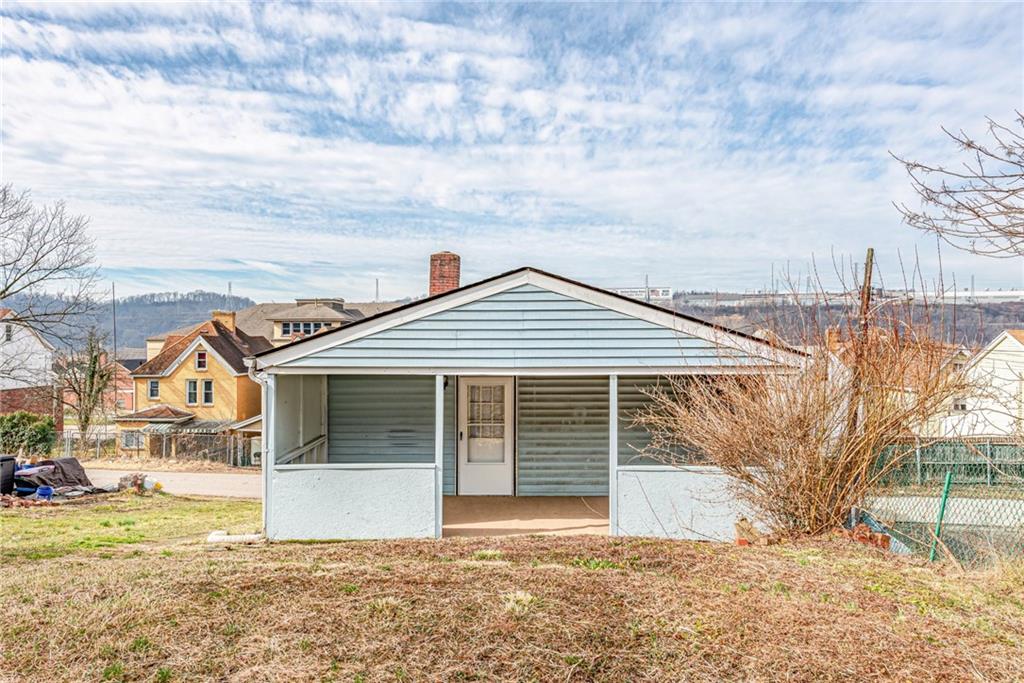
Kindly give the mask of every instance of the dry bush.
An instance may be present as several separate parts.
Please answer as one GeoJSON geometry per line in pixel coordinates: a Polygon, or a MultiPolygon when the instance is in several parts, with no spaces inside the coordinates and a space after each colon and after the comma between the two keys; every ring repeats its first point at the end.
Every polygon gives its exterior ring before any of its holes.
{"type": "MultiPolygon", "coordinates": [[[[756,374],[669,378],[650,393],[652,402],[635,416],[635,423],[651,432],[652,440],[644,454],[671,465],[702,463],[719,467],[733,479],[735,496],[749,507],[775,532],[816,534],[835,528],[873,485],[914,452],[910,445],[880,461],[880,450],[917,430],[930,418],[947,409],[951,402],[972,392],[964,372],[955,371],[949,361],[955,348],[936,339],[933,330],[941,329],[927,309],[924,315],[905,298],[889,299],[875,307],[863,309],[851,297],[846,308],[823,321],[813,317],[822,307],[808,306],[800,337],[793,346],[806,354],[801,368],[756,374]]],[[[766,338],[778,338],[768,328],[766,338]]]]}

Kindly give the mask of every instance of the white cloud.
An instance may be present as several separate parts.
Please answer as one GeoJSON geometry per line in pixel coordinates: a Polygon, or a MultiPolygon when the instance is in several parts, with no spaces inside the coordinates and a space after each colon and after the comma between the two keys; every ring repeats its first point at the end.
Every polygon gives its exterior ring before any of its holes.
{"type": "MultiPolygon", "coordinates": [[[[462,251],[470,277],[529,263],[609,285],[648,273],[657,281],[685,287],[759,286],[775,262],[806,262],[812,253],[859,253],[870,243],[895,267],[895,250],[928,244],[900,225],[891,201],[909,198],[907,185],[887,150],[940,161],[953,155],[938,126],[981,126],[985,114],[1006,117],[1021,98],[1022,67],[993,69],[1021,40],[1019,7],[991,6],[968,12],[954,6],[817,8],[811,13],[780,5],[730,10],[685,6],[674,20],[653,12],[647,30],[618,43],[617,8],[604,6],[557,38],[525,19],[509,24],[500,8],[481,8],[479,20],[445,23],[433,7],[339,6],[270,4],[218,10],[204,5],[126,7],[19,7],[3,20],[3,179],[34,190],[39,199],[67,198],[74,209],[91,214],[103,263],[113,269],[160,268],[168,288],[178,287],[175,273],[240,267],[264,273],[261,296],[330,292],[353,300],[371,295],[372,273],[385,274],[393,295],[420,293],[426,254],[439,247],[462,251]],[[119,12],[132,20],[106,26],[119,12]]],[[[1019,278],[1019,268],[954,255],[945,261],[1005,284],[1019,278]]],[[[140,277],[118,291],[159,281],[140,277]]]]}

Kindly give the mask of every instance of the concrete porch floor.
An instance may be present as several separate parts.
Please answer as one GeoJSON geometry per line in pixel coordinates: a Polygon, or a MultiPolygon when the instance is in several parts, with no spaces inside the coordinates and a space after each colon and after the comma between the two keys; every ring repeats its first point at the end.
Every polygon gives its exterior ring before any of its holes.
{"type": "Polygon", "coordinates": [[[500,536],[530,534],[561,535],[607,535],[609,527],[609,506],[607,497],[522,497],[500,496],[445,496],[443,500],[443,536],[500,536]]]}

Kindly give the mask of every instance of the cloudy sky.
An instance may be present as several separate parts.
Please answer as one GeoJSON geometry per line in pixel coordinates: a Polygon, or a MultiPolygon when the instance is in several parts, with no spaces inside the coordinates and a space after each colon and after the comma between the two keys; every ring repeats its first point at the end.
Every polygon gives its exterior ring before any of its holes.
{"type": "MultiPolygon", "coordinates": [[[[609,287],[650,283],[691,289],[758,288],[789,261],[794,271],[835,254],[855,260],[874,245],[886,277],[895,280],[898,253],[911,260],[916,249],[929,275],[937,273],[936,244],[902,226],[891,202],[911,199],[906,179],[887,151],[938,162],[956,158],[939,126],[983,133],[986,115],[1006,121],[1024,104],[1024,12],[1020,3],[646,5],[176,4],[169,5],[2,4],[2,178],[48,202],[63,197],[73,210],[90,216],[105,274],[124,292],[227,288],[263,300],[326,294],[366,300],[380,277],[385,297],[423,293],[427,255],[443,248],[462,253],[466,281],[529,264],[609,287]]],[[[963,282],[973,273],[979,286],[1021,286],[1020,263],[983,260],[944,249],[943,270],[963,282]]]]}

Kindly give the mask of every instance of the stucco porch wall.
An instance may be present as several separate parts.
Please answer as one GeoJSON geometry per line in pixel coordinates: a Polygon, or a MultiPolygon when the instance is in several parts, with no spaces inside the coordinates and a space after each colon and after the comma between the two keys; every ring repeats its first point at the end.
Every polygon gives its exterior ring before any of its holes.
{"type": "Polygon", "coordinates": [[[730,541],[735,538],[734,524],[742,516],[751,517],[750,513],[729,490],[729,478],[717,468],[701,466],[678,468],[654,466],[620,467],[616,472],[617,507],[613,528],[614,535],[647,536],[681,539],[730,541]]]}
{"type": "Polygon", "coordinates": [[[280,466],[273,468],[270,490],[270,517],[266,536],[272,540],[320,540],[410,538],[433,538],[436,534],[435,468],[433,464],[365,467],[348,465],[280,466]]]}

